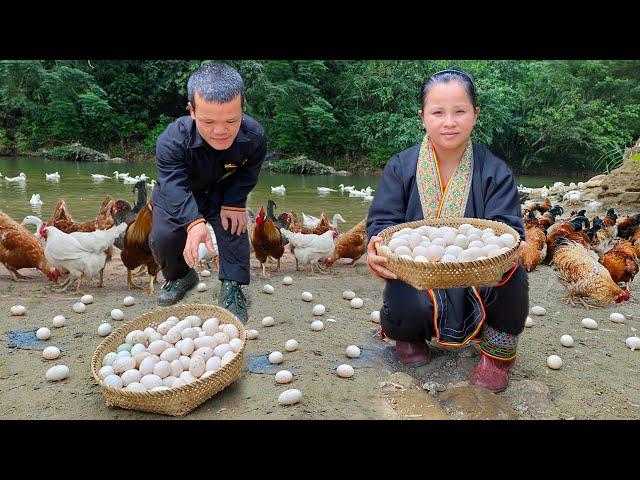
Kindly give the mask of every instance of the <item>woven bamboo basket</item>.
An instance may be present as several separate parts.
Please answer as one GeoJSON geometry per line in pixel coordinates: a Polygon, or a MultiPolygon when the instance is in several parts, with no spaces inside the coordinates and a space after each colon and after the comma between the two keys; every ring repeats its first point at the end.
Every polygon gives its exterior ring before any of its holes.
{"type": "Polygon", "coordinates": [[[387,245],[394,233],[405,228],[417,228],[424,225],[436,227],[450,226],[455,228],[466,223],[481,229],[492,228],[498,236],[505,233],[510,233],[517,239],[516,244],[506,252],[497,256],[481,260],[462,262],[415,262],[381,250],[381,244],[376,244],[377,253],[388,258],[387,269],[394,273],[402,280],[419,290],[441,289],[485,285],[494,285],[498,283],[506,272],[512,268],[517,260],[517,253],[520,242],[520,236],[515,229],[504,223],[490,220],[471,218],[456,218],[442,219],[432,218],[395,225],[384,230],[377,235],[383,239],[383,244],[387,245]]]}
{"type": "Polygon", "coordinates": [[[102,391],[107,405],[130,409],[176,416],[184,416],[216,394],[238,380],[242,374],[246,336],[244,325],[230,312],[218,306],[198,304],[192,304],[165,308],[145,314],[125,323],[106,337],[96,350],[91,361],[91,370],[102,391]],[[230,362],[209,376],[183,386],[155,392],[132,392],[107,386],[100,379],[98,375],[104,357],[108,352],[115,351],[120,344],[124,343],[127,334],[134,330],[155,327],[173,315],[181,319],[188,315],[198,315],[204,320],[211,317],[217,317],[221,325],[227,323],[235,325],[238,329],[242,347],[230,362]]]}

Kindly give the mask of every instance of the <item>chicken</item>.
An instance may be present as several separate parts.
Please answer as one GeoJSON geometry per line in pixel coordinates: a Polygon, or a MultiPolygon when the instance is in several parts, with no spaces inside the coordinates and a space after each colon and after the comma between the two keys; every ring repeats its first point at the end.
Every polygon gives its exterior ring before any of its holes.
{"type": "Polygon", "coordinates": [[[156,280],[157,274],[160,269],[156,262],[149,245],[149,237],[151,233],[152,225],[152,215],[153,205],[150,201],[146,207],[139,211],[134,221],[128,224],[122,223],[118,227],[126,225],[124,233],[123,248],[120,255],[123,263],[127,269],[127,285],[131,288],[141,288],[133,281],[132,274],[132,270],[145,264],[150,278],[148,285],[148,294],[153,296],[154,292],[153,284],[156,280]]]}
{"type": "Polygon", "coordinates": [[[337,239],[335,243],[335,248],[333,253],[330,258],[325,259],[324,264],[328,267],[332,266],[334,262],[341,258],[350,258],[354,260],[349,264],[355,266],[358,260],[366,251],[367,238],[366,231],[366,217],[351,229],[337,239]]]}
{"type": "Polygon", "coordinates": [[[69,277],[61,286],[63,292],[77,279],[76,292],[79,292],[83,276],[89,277],[100,276],[99,286],[102,287],[103,281],[103,273],[107,257],[107,250],[113,245],[115,238],[127,229],[126,224],[122,224],[107,230],[96,230],[92,232],[75,232],[67,234],[55,227],[44,224],[40,227],[40,235],[45,239],[46,245],[44,251],[46,257],[50,264],[59,269],[63,268],[69,271],[69,277]]]}
{"type": "Polygon", "coordinates": [[[539,220],[535,215],[535,211],[526,209],[523,209],[523,220],[525,228],[534,227],[540,227],[539,220]]]}
{"type": "Polygon", "coordinates": [[[264,207],[261,207],[251,236],[251,243],[253,246],[255,255],[262,267],[262,276],[266,277],[266,262],[268,257],[274,258],[277,262],[276,272],[280,269],[280,260],[284,252],[284,247],[283,238],[280,231],[275,225],[273,221],[265,215],[264,207]]]}
{"type": "Polygon", "coordinates": [[[91,232],[97,229],[101,230],[105,230],[113,226],[114,220],[111,211],[113,201],[110,195],[107,195],[103,201],[98,214],[95,220],[84,222],[78,222],[74,221],[67,208],[66,203],[62,197],[57,205],[53,216],[49,224],[57,228],[65,233],[82,232],[91,232]]]}
{"type": "Polygon", "coordinates": [[[631,295],[629,290],[624,290],[614,282],[608,270],[598,262],[596,254],[583,246],[566,238],[557,238],[553,262],[556,267],[559,282],[568,289],[569,295],[565,300],[575,306],[574,297],[578,297],[579,300],[587,309],[594,306],[585,302],[583,297],[593,299],[598,306],[604,306],[614,301],[618,303],[629,299],[631,295]]]}
{"type": "Polygon", "coordinates": [[[617,220],[618,216],[615,213],[613,208],[608,209],[604,218],[602,219],[604,223],[604,228],[610,238],[615,238],[618,234],[617,220]]]}
{"type": "Polygon", "coordinates": [[[43,222],[39,217],[32,215],[27,215],[23,220],[20,225],[23,226],[29,224],[35,225],[36,229],[34,235],[38,240],[44,248],[45,243],[43,238],[40,236],[39,229],[43,222]]]}
{"type": "Polygon", "coordinates": [[[523,205],[525,209],[530,211],[534,211],[536,210],[543,214],[553,207],[549,198],[544,198],[541,202],[537,203],[538,202],[528,202],[523,205]]]}
{"type": "MultiPolygon", "coordinates": [[[[277,206],[273,200],[269,199],[267,203],[267,214],[268,218],[272,221],[278,230],[281,228],[289,228],[291,222],[289,220],[287,215],[282,214],[275,218],[274,208],[277,206]]],[[[283,237],[283,245],[287,245],[289,243],[287,239],[283,237]]]]}
{"type": "Polygon", "coordinates": [[[47,260],[44,253],[44,249],[39,240],[31,233],[0,210],[0,261],[10,273],[13,281],[30,278],[20,274],[18,270],[25,268],[35,268],[39,270],[50,280],[56,284],[60,273],[56,268],[51,266],[47,260]]]}
{"type": "Polygon", "coordinates": [[[619,283],[624,282],[626,288],[629,289],[629,283],[632,282],[639,269],[637,262],[638,257],[634,247],[629,241],[623,240],[615,244],[612,249],[605,253],[600,262],[609,272],[614,282],[619,283]]]}
{"type": "Polygon", "coordinates": [[[541,261],[546,257],[547,249],[546,237],[542,229],[538,227],[532,226],[530,227],[525,227],[525,239],[526,245],[521,249],[519,254],[523,267],[529,272],[534,271],[541,261]]]}
{"type": "Polygon", "coordinates": [[[629,239],[630,243],[634,246],[636,253],[639,259],[640,257],[640,228],[637,228],[633,234],[629,239]]]}
{"type": "MultiPolygon", "coordinates": [[[[294,250],[294,255],[296,259],[296,269],[297,271],[300,263],[304,265],[309,264],[311,268],[311,272],[314,272],[314,264],[321,260],[332,257],[335,247],[334,240],[338,234],[334,230],[329,230],[320,235],[314,234],[304,234],[299,232],[295,233],[287,229],[281,228],[282,235],[288,239],[294,250]]],[[[318,264],[320,271],[322,269],[318,264]]]]}
{"type": "Polygon", "coordinates": [[[283,212],[285,213],[280,215],[290,223],[288,230],[294,233],[310,234],[321,235],[330,230],[334,231],[337,235],[338,231],[337,228],[332,227],[324,213],[321,214],[321,218],[319,224],[313,228],[306,227],[300,224],[297,215],[293,212],[283,212]]]}
{"type": "MultiPolygon", "coordinates": [[[[547,231],[547,252],[544,261],[550,263],[553,258],[555,247],[555,239],[561,237],[571,238],[573,240],[577,241],[587,247],[591,244],[591,238],[585,231],[581,230],[582,226],[589,228],[589,220],[583,215],[572,220],[553,224],[547,231]]],[[[593,227],[594,231],[592,230],[591,234],[595,236],[595,231],[601,227],[593,227]]]]}
{"type": "Polygon", "coordinates": [[[640,224],[640,213],[632,216],[627,216],[618,219],[617,223],[618,231],[618,237],[625,239],[629,239],[634,233],[638,228],[640,224]]]}
{"type": "Polygon", "coordinates": [[[541,228],[546,231],[552,225],[556,222],[556,217],[562,215],[564,211],[563,206],[557,205],[551,208],[542,215],[538,222],[541,228]]]}

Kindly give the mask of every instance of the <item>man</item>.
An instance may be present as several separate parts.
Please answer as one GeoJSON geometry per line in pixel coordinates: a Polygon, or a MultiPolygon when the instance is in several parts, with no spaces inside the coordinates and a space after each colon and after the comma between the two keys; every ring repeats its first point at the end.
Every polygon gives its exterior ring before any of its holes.
{"type": "Polygon", "coordinates": [[[156,150],[158,174],[156,187],[153,192],[153,226],[150,238],[150,246],[166,280],[160,292],[158,305],[171,305],[182,299],[188,290],[197,285],[198,277],[193,267],[198,258],[198,247],[201,242],[213,253],[213,246],[205,221],[211,224],[216,236],[220,259],[219,278],[222,282],[218,303],[236,315],[243,323],[247,321],[246,299],[240,286],[249,284],[249,242],[247,232],[246,200],[249,193],[255,187],[266,152],[266,137],[262,125],[243,113],[244,95],[244,81],[235,70],[225,64],[209,64],[202,67],[191,76],[187,84],[190,116],[178,118],[158,137],[156,150]]]}

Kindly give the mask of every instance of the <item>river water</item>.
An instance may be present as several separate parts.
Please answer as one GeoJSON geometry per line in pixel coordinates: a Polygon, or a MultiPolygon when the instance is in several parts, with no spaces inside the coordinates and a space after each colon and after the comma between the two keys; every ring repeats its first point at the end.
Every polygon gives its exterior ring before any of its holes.
{"type": "MultiPolygon", "coordinates": [[[[156,178],[155,165],[134,163],[124,164],[55,161],[29,157],[0,157],[0,207],[6,213],[19,222],[27,215],[37,215],[44,219],[49,219],[59,198],[64,197],[70,212],[78,222],[94,219],[105,196],[109,193],[114,199],[121,198],[132,203],[137,199],[132,191],[133,186],[113,178],[114,171],[129,173],[132,177],[144,173],[151,178],[156,178]],[[10,183],[3,177],[17,177],[22,171],[26,174],[26,182],[10,183]],[[61,175],[60,182],[45,181],[45,173],[57,172],[61,175]],[[90,173],[106,175],[112,178],[99,182],[92,181],[90,173]],[[30,201],[33,194],[39,194],[43,206],[31,206],[30,201]]],[[[276,213],[286,209],[319,217],[323,210],[332,218],[334,213],[340,213],[346,221],[338,226],[343,231],[359,222],[367,213],[370,203],[361,198],[349,197],[347,193],[340,194],[338,184],[352,185],[360,189],[369,187],[376,189],[380,177],[359,175],[341,176],[277,174],[262,172],[256,187],[249,196],[248,205],[257,215],[261,205],[266,206],[267,199],[272,198],[277,204],[276,213]],[[278,186],[282,184],[286,187],[285,195],[271,194],[271,186],[278,186]],[[339,190],[325,195],[318,194],[317,186],[333,188],[339,190]]],[[[553,177],[519,175],[516,179],[518,184],[532,187],[551,186],[556,180],[568,183],[577,179],[553,176],[553,177]]]]}

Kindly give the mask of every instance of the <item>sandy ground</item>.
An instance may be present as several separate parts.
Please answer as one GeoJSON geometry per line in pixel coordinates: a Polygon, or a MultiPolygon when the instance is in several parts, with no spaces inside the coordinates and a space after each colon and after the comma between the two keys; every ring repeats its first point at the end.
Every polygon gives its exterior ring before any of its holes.
{"type": "MultiPolygon", "coordinates": [[[[468,384],[467,377],[479,359],[475,347],[454,351],[435,350],[431,363],[420,368],[407,368],[395,361],[393,346],[376,338],[379,326],[371,321],[370,312],[380,308],[383,283],[370,276],[362,258],[356,267],[337,264],[329,275],[296,272],[291,253],[286,253],[282,271],[261,280],[257,261],[252,257],[252,282],[246,291],[251,302],[249,327],[259,330],[259,339],[247,341],[243,377],[184,418],[193,419],[449,419],[504,418],[539,419],[640,419],[640,352],[631,352],[624,344],[626,336],[639,334],[638,282],[632,286],[633,298],[627,304],[592,310],[568,306],[562,301],[563,291],[550,267],[542,266],[530,275],[531,305],[543,305],[547,310],[546,316],[534,317],[536,324],[520,336],[520,358],[512,371],[510,388],[498,395],[468,384]],[[303,394],[302,402],[292,407],[278,406],[278,394],[288,388],[298,388],[303,394]],[[327,306],[324,331],[311,332],[312,308],[317,302],[327,306]],[[354,290],[364,301],[364,308],[355,310],[340,296],[344,289],[354,290]],[[274,373],[287,368],[295,374],[289,386],[276,385],[274,373]],[[355,376],[346,380],[335,375],[335,367],[346,362],[355,368],[355,376]],[[546,358],[553,353],[562,356],[565,365],[558,371],[547,369],[546,358]],[[280,366],[269,365],[265,357],[273,350],[283,351],[285,360],[280,366]],[[356,344],[363,350],[360,359],[352,360],[345,356],[346,346],[356,344]],[[599,330],[585,330],[579,320],[588,316],[599,321],[599,330]],[[628,316],[626,325],[610,322],[609,314],[616,310],[628,316]],[[574,348],[561,347],[559,339],[562,334],[571,334],[576,342],[574,348]],[[299,341],[299,350],[289,353],[284,350],[284,342],[292,337],[299,341]],[[266,329],[259,322],[267,314],[276,318],[275,326],[266,329]],[[305,303],[299,297],[304,290],[314,293],[313,303],[305,303]],[[273,295],[261,293],[265,282],[276,287],[273,295]],[[286,287],[280,282],[285,275],[292,275],[295,284],[286,287]]],[[[6,270],[0,266],[0,419],[158,419],[171,417],[107,407],[90,370],[90,358],[102,339],[97,333],[98,324],[110,321],[115,328],[122,323],[110,320],[110,309],[123,308],[127,320],[157,308],[156,299],[126,288],[126,273],[117,254],[107,267],[103,289],[85,284],[84,292],[94,294],[95,300],[83,315],[74,313],[70,307],[80,296],[73,293],[52,293],[43,276],[35,270],[22,270],[31,280],[12,283],[6,270]],[[15,346],[16,330],[35,339],[35,329],[47,325],[53,333],[50,339],[15,346]],[[70,367],[70,376],[62,382],[47,382],[44,374],[49,367],[62,362],[70,367]],[[56,344],[63,351],[59,359],[50,362],[41,357],[43,347],[56,344]],[[11,305],[24,304],[28,310],[24,317],[9,316],[11,305]],[[57,313],[68,317],[64,328],[52,328],[51,320],[57,313]],[[132,293],[138,301],[131,307],[122,307],[122,298],[132,293]]],[[[184,303],[213,303],[220,285],[215,275],[204,279],[210,290],[200,293],[194,290],[185,297],[184,303]]]]}

